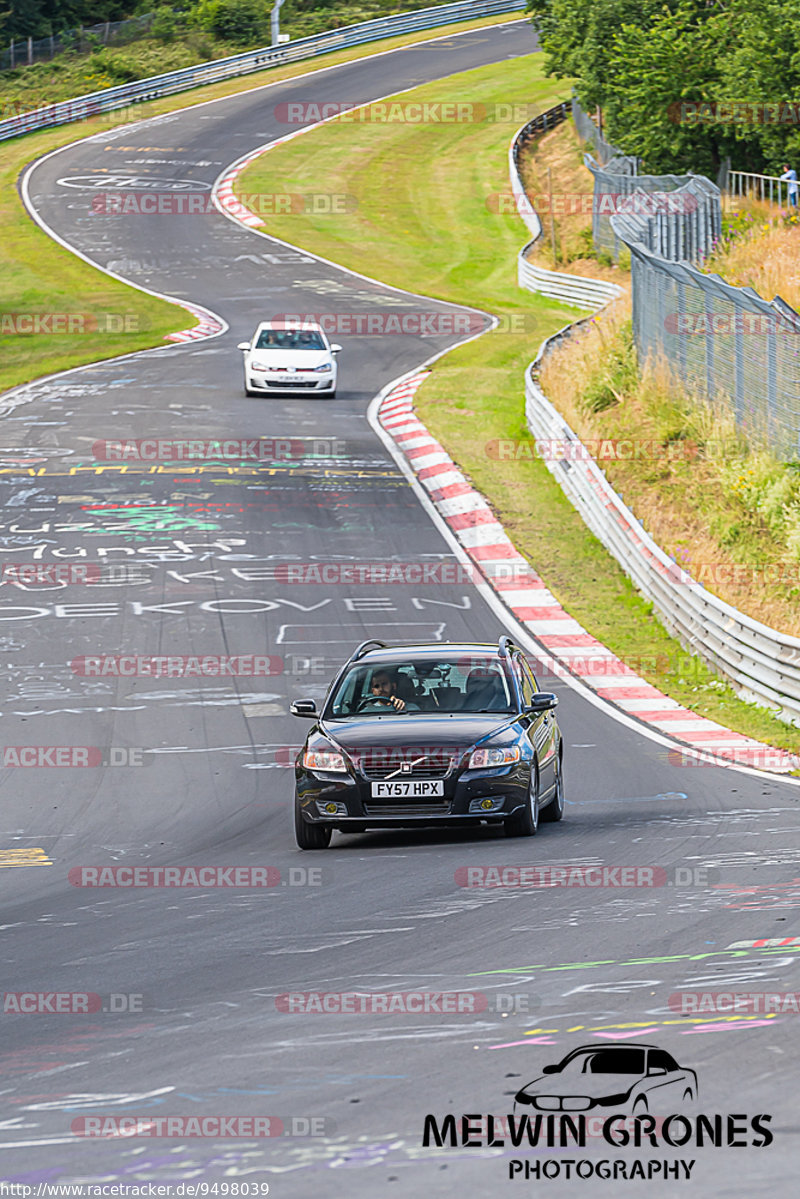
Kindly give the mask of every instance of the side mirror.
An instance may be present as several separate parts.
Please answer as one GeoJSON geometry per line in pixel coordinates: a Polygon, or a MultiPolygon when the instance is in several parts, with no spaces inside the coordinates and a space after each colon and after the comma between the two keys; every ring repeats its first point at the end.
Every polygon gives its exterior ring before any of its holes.
{"type": "Polygon", "coordinates": [[[666,1075],[669,1072],[663,1067],[651,1067],[648,1071],[648,1076],[666,1075]]]}
{"type": "Polygon", "coordinates": [[[290,706],[290,713],[298,717],[313,718],[318,715],[315,701],[310,699],[303,699],[292,702],[290,706]]]}
{"type": "Polygon", "coordinates": [[[248,351],[251,347],[249,342],[243,342],[238,344],[237,348],[241,351],[248,351]]]}
{"type": "Polygon", "coordinates": [[[332,354],[337,354],[342,350],[342,346],[334,343],[330,347],[332,354]]]}
{"type": "Polygon", "coordinates": [[[543,713],[553,709],[558,705],[558,697],[552,693],[540,692],[534,695],[530,703],[526,708],[526,713],[535,715],[543,713]]]}
{"type": "Polygon", "coordinates": [[[543,1074],[551,1074],[558,1073],[559,1071],[558,1065],[552,1064],[544,1067],[542,1071],[543,1074]]]}

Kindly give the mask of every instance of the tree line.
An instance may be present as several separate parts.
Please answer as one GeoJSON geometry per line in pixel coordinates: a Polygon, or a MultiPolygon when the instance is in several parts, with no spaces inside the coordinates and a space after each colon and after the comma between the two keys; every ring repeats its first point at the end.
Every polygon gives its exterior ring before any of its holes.
{"type": "MultiPolygon", "coordinates": [[[[268,36],[270,28],[270,14],[273,0],[181,0],[165,5],[163,0],[0,0],[0,38],[4,42],[32,37],[39,39],[81,26],[86,27],[157,11],[161,14],[161,25],[165,24],[168,14],[176,16],[178,30],[184,25],[201,27],[220,36],[244,42],[268,36]]],[[[341,0],[286,0],[281,11],[282,20],[293,15],[302,16],[331,9],[347,9],[349,5],[341,0]]],[[[372,0],[371,7],[401,11],[404,5],[386,0],[372,0]]],[[[352,20],[363,19],[356,14],[352,20]]]]}
{"type": "Polygon", "coordinates": [[[715,176],[722,161],[729,157],[734,169],[777,173],[785,161],[800,166],[800,3],[796,0],[529,0],[528,9],[539,32],[548,74],[574,80],[581,105],[588,110],[599,109],[605,137],[625,153],[639,156],[650,173],[682,173],[688,170],[715,176]]]}

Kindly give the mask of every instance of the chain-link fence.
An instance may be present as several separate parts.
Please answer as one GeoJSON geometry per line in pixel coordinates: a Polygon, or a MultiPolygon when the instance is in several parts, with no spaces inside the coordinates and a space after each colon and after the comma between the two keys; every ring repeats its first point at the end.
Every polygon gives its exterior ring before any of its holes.
{"type": "Polygon", "coordinates": [[[77,27],[43,39],[27,39],[23,41],[12,41],[0,53],[0,70],[6,70],[40,61],[51,59],[67,50],[87,52],[100,46],[120,45],[144,36],[152,24],[154,13],[149,13],[129,19],[103,23],[87,27],[77,27]]]}
{"type": "MultiPolygon", "coordinates": [[[[768,302],[751,289],[729,285],[717,275],[705,274],[698,268],[721,236],[722,217],[720,189],[703,176],[633,176],[623,168],[629,160],[609,159],[603,168],[587,154],[584,159],[594,178],[593,230],[596,247],[616,256],[624,245],[631,253],[634,338],[639,362],[663,362],[690,392],[703,396],[714,408],[732,414],[738,427],[757,443],[766,443],[775,454],[786,460],[800,459],[800,315],[778,297],[768,302]]],[[[581,112],[575,121],[591,141],[591,119],[581,112]]]]}
{"type": "Polygon", "coordinates": [[[586,154],[583,161],[594,177],[593,238],[595,250],[608,252],[616,261],[627,236],[621,238],[611,218],[618,214],[630,216],[635,223],[620,227],[648,248],[671,260],[699,261],[710,253],[721,234],[721,198],[719,189],[703,176],[635,175],[611,173],[611,163],[605,168],[600,167],[591,155],[586,154]]]}
{"type": "Polygon", "coordinates": [[[577,132],[582,143],[589,143],[597,160],[604,166],[609,164],[611,160],[620,157],[633,166],[627,173],[635,174],[637,160],[622,156],[618,149],[606,141],[596,124],[581,107],[575,92],[573,92],[572,107],[572,113],[577,132]]]}
{"type": "Polygon", "coordinates": [[[631,257],[634,337],[640,364],[649,359],[666,363],[688,390],[700,395],[734,416],[737,426],[757,443],[764,442],[782,459],[796,459],[800,453],[800,315],[778,297],[769,303],[749,288],[732,287],[717,275],[704,274],[688,263],[667,262],[639,243],[630,242],[631,257]]]}
{"type": "MultiPolygon", "coordinates": [[[[670,261],[699,263],[707,257],[721,237],[722,227],[721,196],[718,187],[703,176],[691,176],[680,188],[638,188],[626,199],[618,202],[616,213],[607,218],[612,238],[630,247],[634,243],[641,245],[655,254],[670,261]]],[[[671,181],[677,177],[648,176],[639,178],[656,182],[671,181]]]]}

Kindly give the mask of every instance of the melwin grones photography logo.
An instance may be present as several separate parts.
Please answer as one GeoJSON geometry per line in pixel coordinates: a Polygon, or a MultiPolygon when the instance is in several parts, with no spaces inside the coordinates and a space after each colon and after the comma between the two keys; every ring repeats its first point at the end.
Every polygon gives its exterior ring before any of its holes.
{"type": "Polygon", "coordinates": [[[502,1115],[487,1113],[425,1115],[422,1140],[423,1148],[495,1148],[539,1150],[536,1157],[503,1159],[510,1179],[690,1179],[697,1159],[643,1157],[654,1150],[663,1153],[678,1149],[687,1154],[710,1148],[747,1147],[759,1149],[773,1144],[772,1115],[737,1112],[700,1112],[697,1072],[654,1044],[619,1046],[580,1045],[557,1063],[545,1065],[538,1076],[515,1092],[512,1112],[502,1115]],[[624,1158],[544,1157],[541,1150],[573,1151],[588,1147],[635,1151],[624,1158]]]}

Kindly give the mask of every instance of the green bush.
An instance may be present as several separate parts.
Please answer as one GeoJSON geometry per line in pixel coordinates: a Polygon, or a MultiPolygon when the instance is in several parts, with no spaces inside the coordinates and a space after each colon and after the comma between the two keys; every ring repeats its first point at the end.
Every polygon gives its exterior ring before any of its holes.
{"type": "Polygon", "coordinates": [[[163,5],[155,10],[149,31],[151,35],[163,44],[168,44],[174,41],[183,23],[169,6],[163,5]]]}
{"type": "Polygon", "coordinates": [[[139,68],[133,60],[125,56],[106,49],[93,52],[87,62],[87,66],[92,74],[101,73],[109,78],[113,85],[134,81],[141,77],[139,68]]]}
{"type": "Polygon", "coordinates": [[[203,29],[215,36],[237,44],[256,42],[261,38],[268,36],[271,6],[257,0],[202,0],[191,11],[192,20],[203,29]]]}
{"type": "Polygon", "coordinates": [[[638,377],[631,322],[627,320],[620,330],[619,336],[610,346],[606,344],[606,356],[602,367],[589,381],[582,398],[582,402],[586,412],[599,413],[622,402],[625,396],[636,384],[638,377]]]}

